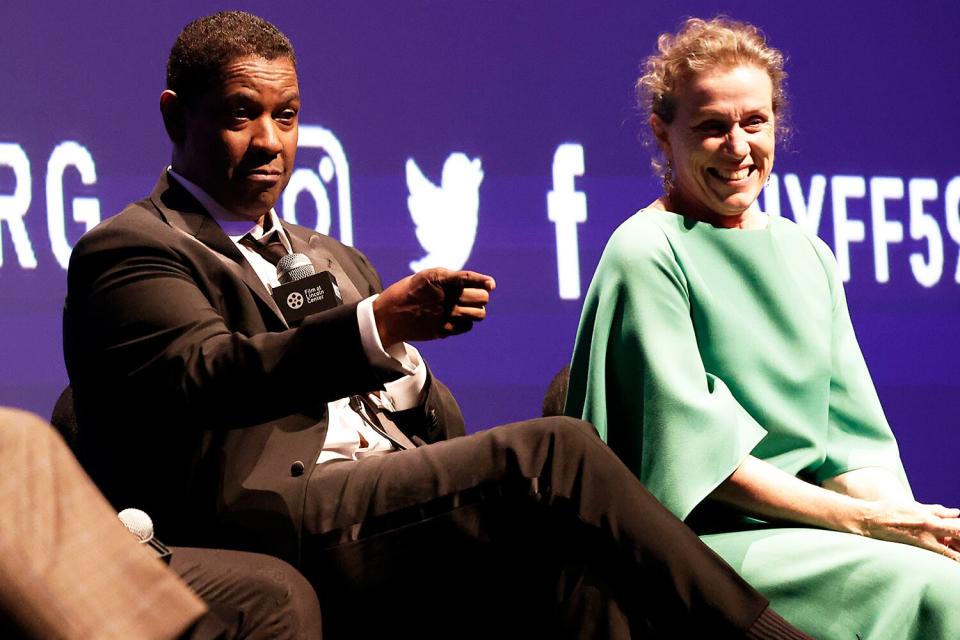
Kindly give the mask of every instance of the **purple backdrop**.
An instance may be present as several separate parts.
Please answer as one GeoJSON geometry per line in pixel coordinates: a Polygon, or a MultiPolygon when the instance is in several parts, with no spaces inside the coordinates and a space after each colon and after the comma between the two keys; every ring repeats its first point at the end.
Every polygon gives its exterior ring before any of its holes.
{"type": "MultiPolygon", "coordinates": [[[[581,302],[575,280],[585,290],[606,239],[619,222],[658,194],[645,151],[636,139],[644,125],[632,106],[632,86],[640,59],[652,50],[657,33],[675,27],[684,16],[723,13],[757,23],[787,55],[794,136],[779,156],[764,206],[809,225],[849,259],[848,293],[856,329],[920,498],[956,503],[958,483],[947,460],[960,450],[955,417],[960,409],[957,341],[952,328],[960,310],[958,275],[960,172],[953,155],[960,133],[955,114],[960,63],[960,5],[951,2],[897,3],[698,3],[622,2],[287,2],[282,10],[265,3],[234,2],[277,23],[298,48],[304,124],[318,128],[297,157],[305,192],[282,213],[341,237],[352,231],[353,243],[370,256],[387,282],[411,272],[409,264],[425,255],[409,210],[447,196],[452,203],[450,252],[458,243],[470,254],[465,266],[495,275],[499,284],[488,320],[470,335],[421,347],[437,372],[455,391],[473,430],[536,414],[548,380],[569,358],[581,302]],[[483,180],[473,193],[456,192],[457,165],[482,164],[483,180]],[[405,168],[411,158],[423,176],[443,190],[409,180],[405,168]],[[558,148],[567,142],[572,156],[553,162],[558,148]],[[584,172],[577,176],[576,149],[582,149],[584,172]],[[558,234],[566,270],[557,270],[558,234]],[[585,201],[586,220],[574,218],[585,201]],[[573,291],[561,299],[560,282],[573,291]],[[449,159],[450,181],[442,180],[449,159]]],[[[0,51],[0,361],[0,402],[48,414],[66,380],[61,357],[60,319],[68,251],[89,222],[107,217],[148,191],[170,155],[157,111],[166,55],[180,27],[192,18],[223,7],[213,2],[173,2],[101,7],[15,3],[4,7],[0,51]]]]}

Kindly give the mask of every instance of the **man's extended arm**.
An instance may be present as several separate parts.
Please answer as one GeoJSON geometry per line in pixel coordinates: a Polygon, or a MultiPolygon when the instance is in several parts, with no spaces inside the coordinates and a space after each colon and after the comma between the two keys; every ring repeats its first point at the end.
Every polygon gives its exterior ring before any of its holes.
{"type": "MultiPolygon", "coordinates": [[[[144,392],[144,406],[177,415],[187,411],[211,427],[244,427],[315,407],[335,399],[382,388],[382,373],[367,364],[356,320],[356,304],[309,316],[299,328],[272,332],[261,326],[232,326],[228,318],[259,319],[258,302],[223,263],[225,259],[142,209],[127,212],[125,218],[88,234],[78,245],[72,258],[65,324],[65,341],[72,378],[112,384],[144,392]],[[242,402],[250,398],[271,398],[270,402],[242,402]]],[[[429,339],[462,332],[483,315],[485,288],[493,289],[493,280],[483,275],[438,269],[411,276],[386,289],[374,304],[379,328],[388,327],[389,340],[429,339]]]]}
{"type": "Polygon", "coordinates": [[[252,318],[259,322],[258,301],[219,263],[222,257],[174,231],[147,213],[97,230],[83,237],[72,256],[65,321],[65,349],[72,380],[100,387],[114,385],[143,395],[144,409],[151,408],[176,416],[188,412],[212,428],[255,424],[314,407],[337,398],[378,388],[381,384],[377,372],[364,365],[365,360],[357,326],[355,304],[308,317],[298,329],[271,331],[250,324],[252,318]],[[254,398],[271,398],[270,402],[243,402],[254,398]]]}

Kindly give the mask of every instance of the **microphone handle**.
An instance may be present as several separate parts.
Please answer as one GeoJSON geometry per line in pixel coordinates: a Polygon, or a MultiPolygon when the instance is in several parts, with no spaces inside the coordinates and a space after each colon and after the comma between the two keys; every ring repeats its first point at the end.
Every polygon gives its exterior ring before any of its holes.
{"type": "Polygon", "coordinates": [[[159,559],[169,565],[172,557],[172,551],[154,536],[149,540],[146,543],[156,554],[159,559]]]}

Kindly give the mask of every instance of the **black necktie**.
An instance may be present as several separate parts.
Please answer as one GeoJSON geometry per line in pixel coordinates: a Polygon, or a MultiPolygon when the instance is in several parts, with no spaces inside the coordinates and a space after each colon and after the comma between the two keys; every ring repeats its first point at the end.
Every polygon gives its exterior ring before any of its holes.
{"type": "Polygon", "coordinates": [[[355,395],[350,398],[350,406],[361,418],[364,422],[389,441],[398,449],[412,449],[416,447],[391,420],[381,421],[377,409],[366,395],[355,395]]]}
{"type": "Polygon", "coordinates": [[[276,266],[280,259],[288,253],[280,238],[279,232],[272,232],[259,239],[255,238],[249,234],[242,237],[240,243],[257,253],[267,261],[276,266]]]}

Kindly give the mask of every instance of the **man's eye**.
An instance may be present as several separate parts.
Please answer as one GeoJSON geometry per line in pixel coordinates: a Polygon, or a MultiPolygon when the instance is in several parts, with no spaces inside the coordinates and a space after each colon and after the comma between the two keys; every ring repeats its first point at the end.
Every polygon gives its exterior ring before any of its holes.
{"type": "Polygon", "coordinates": [[[297,111],[293,109],[285,109],[278,114],[277,119],[282,122],[291,122],[295,119],[297,115],[297,111]]]}
{"type": "Polygon", "coordinates": [[[745,130],[752,133],[759,132],[763,127],[766,121],[762,118],[756,117],[748,120],[744,127],[745,130]]]}
{"type": "Polygon", "coordinates": [[[238,120],[245,120],[249,118],[249,111],[245,108],[241,107],[230,110],[229,114],[231,119],[238,120]]]}

